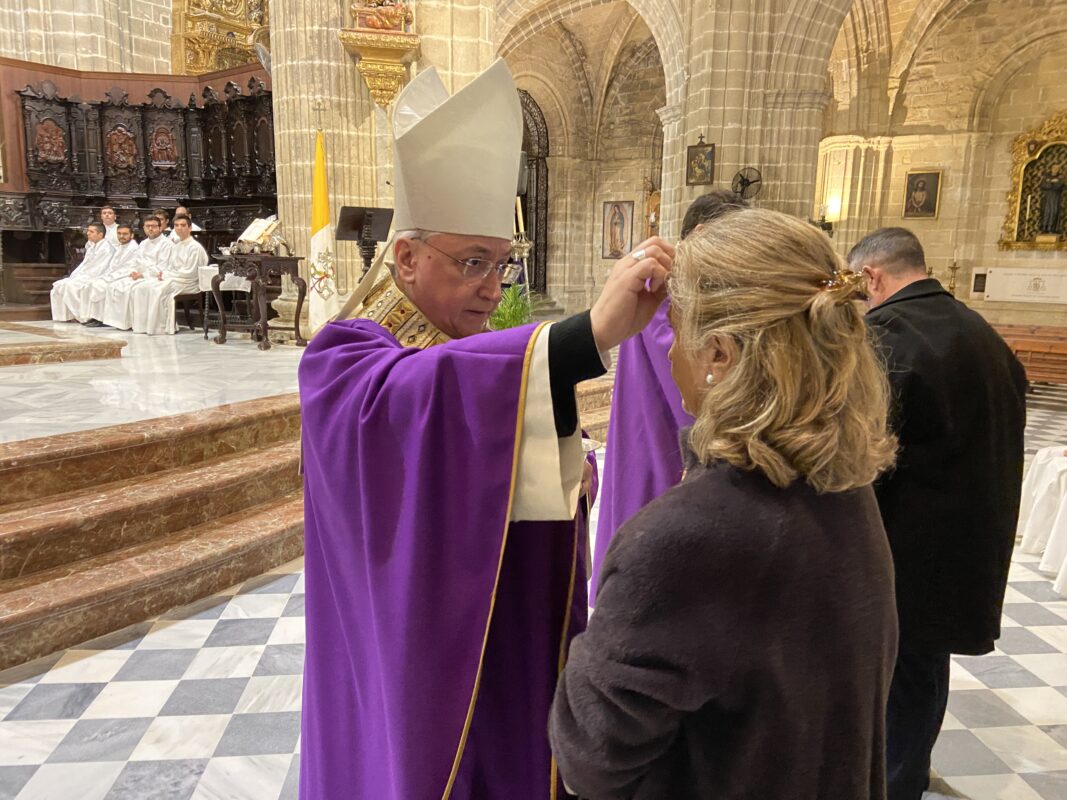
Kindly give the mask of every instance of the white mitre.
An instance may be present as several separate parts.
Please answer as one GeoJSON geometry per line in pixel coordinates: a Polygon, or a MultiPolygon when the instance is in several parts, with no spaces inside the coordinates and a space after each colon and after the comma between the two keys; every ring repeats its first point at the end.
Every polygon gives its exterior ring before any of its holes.
{"type": "Polygon", "coordinates": [[[395,193],[394,230],[419,230],[512,239],[514,230],[514,209],[519,175],[523,127],[522,111],[514,82],[506,63],[500,58],[451,98],[434,67],[421,72],[398,94],[394,115],[394,183],[395,193]]]}

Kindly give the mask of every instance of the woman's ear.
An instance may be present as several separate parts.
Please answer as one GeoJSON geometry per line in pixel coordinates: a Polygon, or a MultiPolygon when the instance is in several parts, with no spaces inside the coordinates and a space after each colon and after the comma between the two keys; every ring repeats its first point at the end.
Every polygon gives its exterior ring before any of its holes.
{"type": "Polygon", "coordinates": [[[721,379],[737,361],[737,348],[735,342],[730,337],[713,336],[707,347],[701,353],[701,365],[707,374],[712,374],[716,380],[721,379]]]}

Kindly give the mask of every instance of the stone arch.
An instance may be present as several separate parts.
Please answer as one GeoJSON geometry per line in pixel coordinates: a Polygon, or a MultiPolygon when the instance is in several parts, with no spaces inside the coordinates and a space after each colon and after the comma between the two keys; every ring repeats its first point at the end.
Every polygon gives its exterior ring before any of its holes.
{"type": "Polygon", "coordinates": [[[528,91],[520,89],[519,94],[524,120],[523,148],[526,154],[527,174],[527,187],[522,203],[528,236],[533,244],[527,277],[531,290],[544,293],[547,287],[548,179],[547,158],[550,154],[550,142],[547,123],[540,107],[528,91]]]}
{"type": "Polygon", "coordinates": [[[603,122],[603,116],[620,89],[636,68],[652,55],[657,53],[658,49],[655,40],[651,37],[622,55],[614,69],[605,91],[600,99],[600,104],[596,111],[594,127],[597,133],[594,139],[594,158],[599,156],[600,135],[603,122]]]}
{"type": "Polygon", "coordinates": [[[781,31],[776,37],[769,74],[778,84],[775,88],[782,90],[807,91],[825,91],[826,66],[843,22],[852,5],[852,0],[791,0],[781,31]]]}
{"type": "Polygon", "coordinates": [[[940,17],[948,18],[959,12],[970,0],[920,0],[896,46],[890,69],[891,78],[895,81],[901,81],[913,61],[929,31],[934,27],[934,22],[940,17]]]}
{"type": "MultiPolygon", "coordinates": [[[[561,0],[548,4],[541,0],[501,0],[497,7],[494,41],[499,55],[507,55],[529,38],[549,26],[585,9],[615,0],[561,0]]],[[[669,0],[627,0],[632,8],[641,16],[651,32],[660,53],[663,64],[668,106],[684,101],[687,78],[683,56],[686,50],[681,17],[676,6],[669,0]]]]}
{"type": "Polygon", "coordinates": [[[1067,30],[1062,30],[1031,40],[1019,48],[1015,48],[992,70],[992,76],[975,94],[970,117],[970,125],[973,130],[986,131],[990,129],[993,117],[1005,88],[1014,76],[1029,63],[1051,52],[1067,49],[1067,30]]]}

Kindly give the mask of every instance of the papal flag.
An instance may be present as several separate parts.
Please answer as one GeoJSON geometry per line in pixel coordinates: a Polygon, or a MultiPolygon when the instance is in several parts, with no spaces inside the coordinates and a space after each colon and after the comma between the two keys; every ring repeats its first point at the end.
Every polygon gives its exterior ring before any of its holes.
{"type": "Polygon", "coordinates": [[[312,335],[340,312],[340,305],[336,277],[335,243],[330,214],[328,196],[324,135],[321,130],[317,132],[313,176],[312,205],[309,252],[310,285],[309,300],[309,321],[312,335]]]}

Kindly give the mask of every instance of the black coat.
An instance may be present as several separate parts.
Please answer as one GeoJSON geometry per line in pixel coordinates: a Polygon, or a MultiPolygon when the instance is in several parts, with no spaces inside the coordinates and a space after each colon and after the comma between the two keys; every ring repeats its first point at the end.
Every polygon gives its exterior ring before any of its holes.
{"type": "Polygon", "coordinates": [[[866,314],[866,318],[883,349],[894,397],[893,425],[901,440],[897,465],[876,483],[875,489],[894,558],[902,649],[971,654],[989,653],[1000,634],[1000,617],[1018,516],[1023,468],[1026,382],[1024,369],[1002,339],[980,315],[951,297],[935,279],[924,279],[909,285],[866,314]]]}
{"type": "Polygon", "coordinates": [[[896,627],[891,558],[872,489],[819,495],[801,481],[779,490],[760,472],[745,472],[719,462],[691,467],[681,483],[641,510],[617,532],[601,569],[596,610],[585,633],[573,640],[550,716],[550,740],[564,781],[583,798],[644,800],[885,800],[885,707],[896,654],[896,627]]]}

